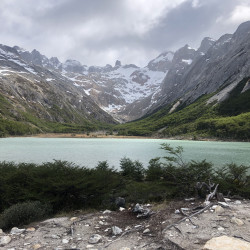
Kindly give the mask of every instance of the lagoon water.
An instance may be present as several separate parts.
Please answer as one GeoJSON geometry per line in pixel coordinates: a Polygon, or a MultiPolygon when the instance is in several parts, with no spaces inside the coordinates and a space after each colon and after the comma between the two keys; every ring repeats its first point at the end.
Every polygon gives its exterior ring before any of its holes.
{"type": "Polygon", "coordinates": [[[93,138],[2,138],[0,141],[0,161],[8,161],[34,163],[39,163],[57,160],[63,160],[76,163],[77,165],[89,167],[93,167],[97,165],[98,161],[102,161],[107,160],[110,165],[119,168],[119,162],[122,157],[128,157],[132,159],[141,161],[146,167],[149,160],[156,157],[161,157],[165,155],[164,150],[160,149],[162,143],[169,143],[172,147],[181,146],[185,149],[183,155],[185,161],[194,160],[201,160],[205,159],[213,163],[218,167],[228,163],[234,162],[240,164],[250,165],[250,142],[225,142],[203,141],[166,140],[164,139],[129,139],[93,138]]]}

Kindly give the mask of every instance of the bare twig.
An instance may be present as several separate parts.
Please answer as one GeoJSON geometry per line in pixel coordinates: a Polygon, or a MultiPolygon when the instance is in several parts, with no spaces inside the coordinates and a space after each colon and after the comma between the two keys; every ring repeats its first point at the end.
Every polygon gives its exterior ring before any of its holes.
{"type": "Polygon", "coordinates": [[[186,220],[187,219],[189,219],[197,215],[202,213],[208,209],[214,204],[211,203],[209,204],[205,207],[199,211],[189,216],[183,218],[177,222],[166,227],[164,230],[165,231],[173,227],[174,226],[175,226],[180,223],[186,220]]]}

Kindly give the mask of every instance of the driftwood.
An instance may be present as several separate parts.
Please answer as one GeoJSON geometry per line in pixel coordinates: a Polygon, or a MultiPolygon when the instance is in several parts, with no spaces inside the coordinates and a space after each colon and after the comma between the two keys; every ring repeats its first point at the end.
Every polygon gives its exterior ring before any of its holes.
{"type": "Polygon", "coordinates": [[[187,216],[183,218],[177,222],[170,225],[165,228],[164,231],[165,231],[171,228],[184,221],[187,219],[189,219],[197,215],[202,213],[210,208],[213,204],[211,203],[209,204],[205,207],[197,212],[192,214],[193,215],[187,216]]]}
{"type": "Polygon", "coordinates": [[[217,184],[213,192],[209,192],[211,193],[207,195],[205,202],[208,201],[212,200],[215,195],[216,195],[218,187],[219,184],[217,184]]]}

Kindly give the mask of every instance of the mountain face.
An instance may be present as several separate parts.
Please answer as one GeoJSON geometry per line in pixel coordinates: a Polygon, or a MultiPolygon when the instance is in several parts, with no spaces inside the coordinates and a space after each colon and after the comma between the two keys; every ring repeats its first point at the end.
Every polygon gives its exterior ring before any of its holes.
{"type": "MultiPolygon", "coordinates": [[[[173,59],[173,64],[161,85],[159,92],[155,96],[156,101],[149,111],[149,113],[162,106],[174,103],[178,100],[181,103],[189,104],[201,96],[205,94],[213,93],[219,89],[227,86],[231,86],[227,91],[231,91],[243,78],[250,75],[250,20],[240,25],[233,35],[229,34],[224,35],[216,41],[213,41],[209,39],[203,40],[200,47],[197,51],[192,50],[188,51],[188,47],[186,46],[177,51],[173,59]],[[187,54],[190,57],[187,59],[187,54]]],[[[225,97],[226,91],[225,92],[220,94],[225,97]]]]}
{"type": "Polygon", "coordinates": [[[232,91],[243,78],[250,75],[250,22],[242,23],[234,34],[225,34],[216,41],[208,37],[203,39],[198,50],[186,45],[175,52],[167,51],[152,60],[144,67],[139,67],[133,64],[124,65],[118,59],[113,66],[109,64],[103,67],[97,66],[86,66],[75,60],[70,59],[63,63],[55,57],[48,58],[36,50],[29,52],[17,46],[11,47],[0,45],[0,93],[12,103],[14,112],[18,114],[22,110],[32,109],[39,117],[61,122],[68,120],[78,121],[82,119],[95,119],[106,122],[113,122],[113,118],[118,121],[130,121],[152,113],[164,106],[169,105],[173,108],[169,111],[173,113],[180,104],[188,105],[203,95],[222,90],[210,102],[214,100],[218,101],[226,98],[228,92],[232,91]],[[68,115],[59,114],[58,110],[64,110],[68,115]]]}
{"type": "Polygon", "coordinates": [[[140,109],[134,109],[134,107],[139,100],[143,100],[154,93],[159,87],[166,74],[170,68],[174,53],[172,52],[165,52],[161,54],[155,59],[150,61],[146,67],[141,68],[133,64],[124,65],[118,60],[116,61],[114,67],[108,64],[104,67],[83,65],[79,62],[75,60],[68,60],[64,63],[61,63],[56,57],[48,58],[35,50],[31,52],[25,50],[15,45],[14,49],[17,57],[29,65],[38,66],[43,68],[64,79],[70,85],[79,90],[79,92],[83,92],[102,109],[112,115],[117,121],[125,121],[135,119],[143,115],[147,108],[144,104],[140,109]]]}
{"type": "Polygon", "coordinates": [[[110,123],[114,123],[113,118],[105,112],[86,94],[84,90],[77,87],[65,77],[58,73],[61,68],[59,61],[55,58],[48,59],[35,50],[30,53],[22,50],[17,47],[12,48],[4,45],[0,45],[0,87],[1,101],[7,102],[7,110],[0,110],[0,117],[4,118],[5,113],[8,112],[12,118],[19,120],[23,120],[23,115],[29,113],[40,119],[44,119],[52,122],[69,123],[73,122],[79,124],[86,121],[97,121],[110,123]],[[53,67],[53,71],[48,69],[53,67]]]}

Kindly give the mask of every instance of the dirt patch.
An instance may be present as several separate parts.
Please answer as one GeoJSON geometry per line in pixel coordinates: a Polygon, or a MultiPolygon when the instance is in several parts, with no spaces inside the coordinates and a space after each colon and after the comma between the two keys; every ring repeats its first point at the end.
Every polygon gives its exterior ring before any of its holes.
{"type": "Polygon", "coordinates": [[[26,231],[15,234],[8,233],[0,233],[0,237],[10,236],[11,241],[5,245],[1,245],[1,249],[61,249],[108,249],[112,250],[147,249],[202,249],[206,241],[214,237],[225,235],[233,237],[239,238],[245,241],[250,241],[250,202],[246,200],[242,201],[227,201],[228,207],[223,207],[217,205],[213,205],[203,213],[179,223],[178,222],[186,216],[179,212],[182,207],[185,214],[193,214],[198,206],[202,205],[200,201],[186,202],[183,201],[177,202],[164,203],[153,206],[144,206],[155,212],[149,218],[137,218],[136,214],[132,212],[132,209],[126,209],[122,211],[102,211],[93,213],[85,214],[79,211],[72,217],[69,216],[49,219],[39,223],[34,223],[26,227],[26,231]],[[95,243],[90,243],[90,238],[94,235],[99,235],[100,239],[95,243]],[[123,231],[119,234],[115,236],[112,227],[116,226],[123,231]],[[171,228],[166,230],[167,226],[177,223],[171,228]]]}

